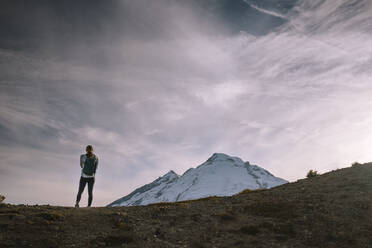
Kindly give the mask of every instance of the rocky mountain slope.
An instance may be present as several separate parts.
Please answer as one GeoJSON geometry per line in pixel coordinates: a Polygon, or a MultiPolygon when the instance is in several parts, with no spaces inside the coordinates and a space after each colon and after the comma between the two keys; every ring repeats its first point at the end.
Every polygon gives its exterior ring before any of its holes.
{"type": "Polygon", "coordinates": [[[146,205],[151,203],[166,202],[171,202],[195,199],[211,196],[230,196],[238,193],[246,189],[258,189],[274,187],[288,182],[284,180],[276,177],[259,166],[252,165],[248,162],[244,162],[239,158],[220,153],[215,153],[204,163],[195,168],[191,168],[185,172],[182,176],[177,175],[175,172],[171,171],[156,180],[137,189],[128,195],[121,198],[108,205],[111,206],[127,206],[146,205]]]}
{"type": "Polygon", "coordinates": [[[297,247],[338,247],[372,247],[372,163],[333,171],[316,177],[282,185],[271,189],[248,191],[229,197],[210,197],[205,199],[127,207],[80,208],[43,206],[32,206],[0,204],[0,247],[8,248],[31,247],[47,248],[52,247],[154,247],[164,248],[173,247],[188,247],[192,248],[209,247],[297,247]]]}

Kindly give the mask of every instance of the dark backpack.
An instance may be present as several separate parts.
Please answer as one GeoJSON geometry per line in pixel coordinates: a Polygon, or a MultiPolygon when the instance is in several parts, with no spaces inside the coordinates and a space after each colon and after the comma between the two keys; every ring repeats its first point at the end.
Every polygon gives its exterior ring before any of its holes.
{"type": "Polygon", "coordinates": [[[97,157],[94,155],[90,157],[86,156],[86,158],[83,169],[83,173],[89,176],[92,176],[96,171],[96,165],[97,157]]]}

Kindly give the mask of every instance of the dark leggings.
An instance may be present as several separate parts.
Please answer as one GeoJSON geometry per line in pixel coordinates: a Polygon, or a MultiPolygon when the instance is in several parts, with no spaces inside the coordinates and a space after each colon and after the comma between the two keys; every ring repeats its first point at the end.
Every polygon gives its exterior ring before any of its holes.
{"type": "Polygon", "coordinates": [[[92,206],[91,205],[93,198],[93,187],[95,179],[94,177],[90,178],[86,178],[82,177],[81,176],[79,184],[79,188],[77,196],[76,202],[79,203],[81,198],[81,195],[83,192],[86,184],[88,184],[88,192],[89,196],[88,201],[88,206],[92,206]]]}

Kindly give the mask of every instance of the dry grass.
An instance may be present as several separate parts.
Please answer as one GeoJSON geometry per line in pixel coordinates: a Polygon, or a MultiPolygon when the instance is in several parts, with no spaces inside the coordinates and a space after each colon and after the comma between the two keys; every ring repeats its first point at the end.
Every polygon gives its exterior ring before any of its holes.
{"type": "Polygon", "coordinates": [[[337,247],[371,247],[372,241],[372,179],[372,164],[364,164],[323,174],[310,179],[305,179],[268,190],[245,191],[232,197],[215,197],[172,203],[160,203],[147,206],[81,209],[45,206],[17,206],[5,204],[0,204],[0,248],[27,247],[121,247],[188,247],[192,248],[215,247],[337,247]]]}
{"type": "Polygon", "coordinates": [[[262,192],[268,190],[263,188],[262,188],[260,189],[253,190],[247,189],[246,189],[240,192],[239,194],[243,194],[256,193],[262,192]]]}

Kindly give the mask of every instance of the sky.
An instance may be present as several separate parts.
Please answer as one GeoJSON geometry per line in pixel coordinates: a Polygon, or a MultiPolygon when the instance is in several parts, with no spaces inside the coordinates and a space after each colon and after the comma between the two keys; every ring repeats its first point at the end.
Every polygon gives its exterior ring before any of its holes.
{"type": "MultiPolygon", "coordinates": [[[[279,177],[292,181],[303,178],[311,168],[321,173],[349,166],[354,162],[372,162],[372,2],[368,0],[191,0],[187,1],[175,0],[113,0],[47,1],[6,0],[0,4],[0,193],[7,197],[6,202],[16,204],[44,204],[74,206],[80,174],[79,158],[88,144],[92,144],[100,160],[96,177],[93,205],[103,206],[125,195],[171,170],[181,174],[189,168],[198,166],[216,152],[226,153],[262,167],[279,177]]],[[[88,199],[84,192],[82,203],[88,199]]]]}

